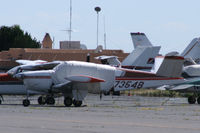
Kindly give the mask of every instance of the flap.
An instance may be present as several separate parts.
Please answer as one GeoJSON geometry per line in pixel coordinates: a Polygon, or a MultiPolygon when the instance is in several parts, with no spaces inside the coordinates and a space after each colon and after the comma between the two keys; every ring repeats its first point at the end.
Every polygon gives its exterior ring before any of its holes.
{"type": "Polygon", "coordinates": [[[103,82],[105,82],[105,80],[103,80],[103,79],[90,76],[82,75],[79,75],[75,76],[71,76],[64,78],[70,81],[76,82],[87,83],[103,82]]]}

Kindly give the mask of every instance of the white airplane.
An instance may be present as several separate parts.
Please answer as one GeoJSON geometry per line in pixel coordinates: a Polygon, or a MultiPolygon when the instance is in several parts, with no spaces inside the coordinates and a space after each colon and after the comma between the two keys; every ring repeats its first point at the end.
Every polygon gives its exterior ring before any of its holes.
{"type": "Polygon", "coordinates": [[[1,98],[0,100],[0,104],[2,103],[3,97],[2,95],[26,95],[28,91],[29,94],[32,95],[42,94],[46,94],[46,93],[29,90],[26,89],[26,88],[23,83],[23,81],[18,79],[14,77],[13,76],[18,73],[24,71],[42,70],[51,69],[60,63],[59,61],[55,62],[48,62],[41,60],[36,60],[32,61],[26,60],[17,60],[18,61],[15,61],[22,65],[18,66],[17,66],[11,69],[6,73],[0,73],[0,94],[1,98]]]}
{"type": "Polygon", "coordinates": [[[153,46],[144,33],[139,33],[131,33],[131,35],[133,43],[135,49],[122,61],[122,63],[119,61],[117,56],[104,56],[106,55],[96,57],[96,59],[101,60],[102,64],[108,64],[113,66],[117,66],[119,67],[132,69],[139,70],[151,70],[154,64],[154,60],[157,55],[158,57],[159,49],[160,51],[160,46],[153,46]]]}
{"type": "MultiPolygon", "coordinates": [[[[185,83],[177,85],[171,85],[173,86],[167,85],[163,87],[159,87],[158,89],[169,90],[181,92],[185,93],[187,92],[191,92],[195,94],[193,95],[188,97],[188,103],[191,104],[195,104],[197,100],[198,105],[199,103],[200,105],[200,96],[197,95],[200,93],[200,65],[198,64],[200,60],[200,53],[199,55],[200,47],[200,38],[194,38],[191,42],[184,50],[180,55],[184,57],[185,58],[184,65],[182,73],[182,77],[184,77],[186,81],[185,83]]],[[[176,56],[178,54],[174,52],[176,56]]]]}
{"type": "MultiPolygon", "coordinates": [[[[160,65],[155,67],[155,72],[146,72],[137,70],[133,70],[115,67],[110,66],[106,65],[75,61],[67,61],[62,63],[58,65],[52,70],[44,70],[38,71],[22,72],[15,75],[17,79],[22,79],[27,90],[40,91],[46,93],[52,93],[52,95],[57,93],[61,93],[65,97],[64,102],[65,106],[71,106],[73,103],[75,107],[81,106],[82,102],[87,94],[88,88],[93,88],[94,86],[98,86],[100,90],[104,90],[105,91],[109,90],[114,87],[115,90],[125,90],[139,88],[146,88],[160,86],[166,84],[176,84],[184,82],[184,78],[181,78],[180,76],[182,68],[183,58],[181,57],[158,57],[158,63],[156,63],[160,65]]],[[[23,106],[29,106],[30,102],[28,99],[28,93],[27,98],[23,100],[23,106]]]]}

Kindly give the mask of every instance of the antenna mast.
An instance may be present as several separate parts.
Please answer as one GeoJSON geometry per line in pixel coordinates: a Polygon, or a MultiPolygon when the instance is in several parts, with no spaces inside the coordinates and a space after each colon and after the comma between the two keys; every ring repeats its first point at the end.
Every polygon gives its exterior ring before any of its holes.
{"type": "Polygon", "coordinates": [[[71,38],[72,26],[72,0],[70,0],[70,21],[69,34],[69,42],[71,42],[71,38]]]}

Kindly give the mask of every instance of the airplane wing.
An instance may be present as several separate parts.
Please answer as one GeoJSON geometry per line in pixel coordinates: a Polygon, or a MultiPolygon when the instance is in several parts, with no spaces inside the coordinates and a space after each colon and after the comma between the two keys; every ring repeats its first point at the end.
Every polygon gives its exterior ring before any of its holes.
{"type": "Polygon", "coordinates": [[[20,66],[20,69],[25,70],[47,70],[52,69],[56,66],[62,62],[59,61],[54,61],[56,62],[51,62],[40,64],[25,65],[20,66]]]}
{"type": "Polygon", "coordinates": [[[34,61],[30,60],[17,60],[15,61],[21,65],[28,65],[39,64],[46,63],[48,61],[40,60],[32,60],[34,61]]]}

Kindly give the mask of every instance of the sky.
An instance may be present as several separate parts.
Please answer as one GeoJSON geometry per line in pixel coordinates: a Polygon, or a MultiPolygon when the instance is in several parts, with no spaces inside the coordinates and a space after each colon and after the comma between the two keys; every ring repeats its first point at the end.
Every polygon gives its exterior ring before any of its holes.
{"type": "MultiPolygon", "coordinates": [[[[72,40],[77,41],[81,41],[81,43],[86,45],[88,49],[96,49],[97,14],[93,9],[98,6],[102,8],[99,14],[99,44],[104,45],[104,22],[105,25],[107,49],[121,49],[125,52],[130,52],[134,49],[131,38],[130,32],[144,32],[154,46],[161,46],[160,54],[165,54],[172,51],[182,52],[194,37],[200,37],[200,23],[199,10],[200,0],[164,0],[166,1],[158,0],[72,0],[72,40]]],[[[21,29],[31,34],[31,36],[41,42],[43,40],[45,33],[49,33],[52,39],[54,38],[54,48],[59,49],[59,41],[68,40],[68,33],[64,30],[69,29],[69,6],[70,0],[1,0],[0,17],[0,26],[5,26],[20,25],[21,29]]]]}

